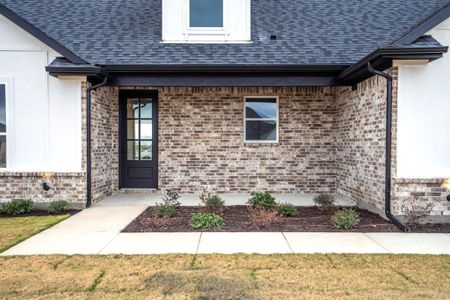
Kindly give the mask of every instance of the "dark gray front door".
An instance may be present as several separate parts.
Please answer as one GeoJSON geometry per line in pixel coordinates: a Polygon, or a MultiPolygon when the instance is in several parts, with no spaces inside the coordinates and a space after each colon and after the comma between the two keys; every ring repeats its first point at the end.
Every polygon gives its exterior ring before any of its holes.
{"type": "Polygon", "coordinates": [[[157,128],[158,120],[158,96],[156,91],[142,91],[133,90],[131,91],[120,91],[120,108],[119,112],[120,116],[119,132],[120,136],[120,188],[157,188],[158,180],[157,176],[158,172],[158,132],[157,128]]]}

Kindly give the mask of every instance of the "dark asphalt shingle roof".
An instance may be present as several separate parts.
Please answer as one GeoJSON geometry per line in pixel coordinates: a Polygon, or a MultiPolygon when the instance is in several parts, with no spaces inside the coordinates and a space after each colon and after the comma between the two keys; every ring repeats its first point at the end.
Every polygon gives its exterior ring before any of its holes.
{"type": "Polygon", "coordinates": [[[450,3],[448,0],[252,0],[252,44],[161,44],[161,0],[79,0],[75,1],[61,0],[0,0],[0,2],[89,63],[104,65],[123,64],[127,65],[140,64],[283,64],[307,65],[312,64],[353,64],[378,48],[388,47],[400,37],[450,3]],[[274,41],[268,39],[274,33],[279,39],[274,41]]]}

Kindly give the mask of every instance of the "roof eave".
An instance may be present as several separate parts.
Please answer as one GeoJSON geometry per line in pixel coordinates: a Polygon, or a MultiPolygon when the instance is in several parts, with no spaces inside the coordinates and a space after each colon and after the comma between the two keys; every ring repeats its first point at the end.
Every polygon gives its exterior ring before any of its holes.
{"type": "Polygon", "coordinates": [[[371,63],[376,67],[383,70],[383,71],[392,66],[392,60],[424,60],[433,61],[442,57],[444,53],[448,53],[448,47],[433,47],[409,48],[382,48],[373,52],[339,74],[336,79],[337,85],[354,85],[372,76],[367,69],[367,63],[371,63]]]}
{"type": "Polygon", "coordinates": [[[56,77],[63,76],[85,76],[92,77],[96,76],[101,77],[106,77],[109,75],[106,71],[99,67],[89,65],[71,66],[67,67],[63,66],[52,66],[50,65],[46,67],[46,71],[52,76],[56,77]]]}

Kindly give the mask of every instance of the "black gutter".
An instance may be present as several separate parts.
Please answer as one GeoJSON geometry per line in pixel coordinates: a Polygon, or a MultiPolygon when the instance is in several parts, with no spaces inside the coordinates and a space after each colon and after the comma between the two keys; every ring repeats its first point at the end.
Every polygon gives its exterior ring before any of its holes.
{"type": "Polygon", "coordinates": [[[90,207],[92,204],[92,170],[91,141],[91,92],[96,89],[106,85],[108,81],[108,77],[104,77],[104,79],[102,83],[93,86],[91,85],[87,88],[86,103],[86,184],[87,184],[86,188],[87,192],[86,193],[87,200],[86,201],[86,207],[90,207]]]}
{"type": "Polygon", "coordinates": [[[100,67],[90,65],[70,66],[71,67],[54,66],[50,65],[46,67],[46,71],[52,76],[56,77],[61,76],[93,76],[91,77],[97,76],[103,78],[109,75],[100,67]]]}
{"type": "MultiPolygon", "coordinates": [[[[375,64],[375,61],[383,59],[392,60],[396,59],[401,60],[412,60],[423,59],[432,61],[440,58],[448,51],[448,47],[441,46],[443,47],[437,47],[395,48],[383,48],[376,50],[362,59],[358,62],[345,70],[337,76],[337,80],[338,84],[353,84],[355,80],[352,80],[355,75],[362,72],[367,72],[367,63],[375,64]]],[[[360,78],[355,79],[360,81],[360,78]]],[[[361,80],[367,79],[365,77],[361,80]]]]}
{"type": "Polygon", "coordinates": [[[87,63],[85,61],[68,49],[52,38],[18,15],[4,5],[0,3],[0,14],[1,14],[14,23],[54,50],[65,57],[72,63],[80,64],[87,63]]]}
{"type": "Polygon", "coordinates": [[[392,178],[391,174],[392,162],[392,119],[392,99],[393,81],[392,77],[388,74],[374,69],[370,61],[367,65],[367,69],[371,74],[380,76],[386,79],[387,83],[386,112],[386,128],[385,159],[385,214],[388,219],[399,228],[403,231],[409,232],[409,228],[394,216],[391,213],[391,196],[392,178]]]}

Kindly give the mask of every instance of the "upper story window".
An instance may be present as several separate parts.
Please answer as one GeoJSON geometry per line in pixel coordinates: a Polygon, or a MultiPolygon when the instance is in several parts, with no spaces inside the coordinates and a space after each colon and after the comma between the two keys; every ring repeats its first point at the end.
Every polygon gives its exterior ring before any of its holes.
{"type": "Polygon", "coordinates": [[[162,0],[162,42],[167,43],[246,43],[250,42],[251,36],[251,0],[162,0]]]}
{"type": "Polygon", "coordinates": [[[6,128],[7,130],[6,115],[6,85],[0,83],[0,168],[6,168],[6,145],[7,133],[6,128]]]}
{"type": "Polygon", "coordinates": [[[223,27],[223,0],[189,0],[190,3],[189,8],[189,22],[191,28],[198,27],[223,27]]]}

